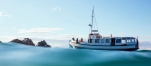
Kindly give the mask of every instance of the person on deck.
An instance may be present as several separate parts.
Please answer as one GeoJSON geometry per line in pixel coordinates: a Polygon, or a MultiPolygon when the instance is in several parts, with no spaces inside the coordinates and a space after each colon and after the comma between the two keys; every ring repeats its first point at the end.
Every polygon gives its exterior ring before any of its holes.
{"type": "Polygon", "coordinates": [[[75,39],[73,38],[71,39],[75,41],[75,39]]]}
{"type": "Polygon", "coordinates": [[[83,38],[81,38],[81,42],[83,42],[83,38]]]}
{"type": "Polygon", "coordinates": [[[78,41],[78,37],[76,40],[76,43],[80,43],[78,41]]]}

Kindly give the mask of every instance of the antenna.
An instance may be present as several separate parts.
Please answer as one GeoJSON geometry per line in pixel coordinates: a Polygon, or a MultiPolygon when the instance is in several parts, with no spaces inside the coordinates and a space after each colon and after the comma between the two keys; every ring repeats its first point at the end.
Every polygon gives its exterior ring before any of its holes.
{"type": "Polygon", "coordinates": [[[92,21],[91,32],[92,33],[93,21],[93,19],[94,15],[93,17],[94,11],[94,7],[93,5],[92,16],[92,21]]]}

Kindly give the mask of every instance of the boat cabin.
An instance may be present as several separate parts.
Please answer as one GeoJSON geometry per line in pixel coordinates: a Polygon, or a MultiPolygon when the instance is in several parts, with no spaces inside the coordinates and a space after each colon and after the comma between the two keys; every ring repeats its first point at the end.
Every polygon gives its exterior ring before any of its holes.
{"type": "Polygon", "coordinates": [[[88,43],[95,44],[108,45],[114,46],[117,45],[123,45],[132,44],[136,44],[137,43],[137,39],[133,37],[112,37],[112,35],[109,37],[103,37],[96,31],[98,30],[92,30],[92,34],[91,32],[89,35],[88,43]]]}

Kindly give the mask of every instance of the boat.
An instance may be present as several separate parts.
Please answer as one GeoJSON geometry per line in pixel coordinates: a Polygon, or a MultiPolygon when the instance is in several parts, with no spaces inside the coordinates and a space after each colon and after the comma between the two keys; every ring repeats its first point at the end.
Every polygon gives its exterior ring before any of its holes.
{"type": "Polygon", "coordinates": [[[77,37],[76,41],[73,37],[70,41],[69,39],[69,47],[75,49],[86,49],[101,50],[119,50],[130,51],[134,51],[139,49],[139,45],[138,36],[137,38],[133,37],[112,37],[112,33],[110,36],[106,37],[103,36],[99,34],[98,29],[94,29],[93,26],[94,28],[93,24],[94,14],[94,8],[93,6],[92,13],[92,23],[90,24],[89,25],[91,29],[89,34],[88,37],[88,41],[83,41],[83,39],[82,37],[79,41],[77,37]]]}

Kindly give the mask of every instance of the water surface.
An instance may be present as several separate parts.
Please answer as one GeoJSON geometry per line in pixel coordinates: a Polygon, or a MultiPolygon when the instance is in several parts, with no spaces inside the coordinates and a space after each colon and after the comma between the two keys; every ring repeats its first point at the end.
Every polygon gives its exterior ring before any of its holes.
{"type": "Polygon", "coordinates": [[[0,43],[0,66],[151,66],[151,50],[146,50],[128,51],[118,51],[100,50],[94,50],[82,49],[78,49],[60,48],[49,48],[37,47],[24,45],[8,42],[10,43],[0,43]]]}

